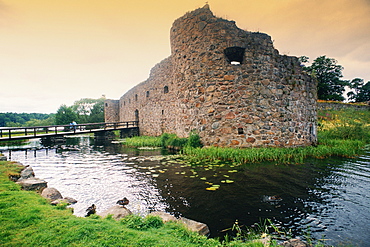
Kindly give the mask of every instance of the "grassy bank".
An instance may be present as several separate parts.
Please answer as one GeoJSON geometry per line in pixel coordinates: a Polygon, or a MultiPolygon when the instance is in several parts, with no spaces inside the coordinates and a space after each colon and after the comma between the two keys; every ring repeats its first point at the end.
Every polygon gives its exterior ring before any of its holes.
{"type": "Polygon", "coordinates": [[[260,243],[251,242],[249,243],[243,243],[239,241],[234,241],[222,244],[218,241],[214,239],[208,239],[193,232],[186,230],[183,226],[173,222],[163,224],[159,218],[153,217],[142,218],[138,216],[133,216],[124,220],[116,221],[108,217],[104,219],[94,215],[87,218],[73,216],[71,210],[61,206],[52,206],[43,198],[39,194],[29,191],[22,191],[18,185],[9,180],[9,176],[18,174],[22,167],[12,162],[0,161],[0,246],[120,246],[238,246],[264,246],[260,243]]]}
{"type": "MultiPolygon", "coordinates": [[[[186,141],[182,137],[180,142],[184,145],[179,145],[182,150],[185,159],[197,161],[195,163],[204,162],[211,162],[217,160],[227,161],[238,164],[266,162],[264,161],[275,162],[279,164],[298,163],[303,163],[306,158],[324,158],[332,156],[350,157],[354,157],[362,152],[363,148],[370,143],[370,111],[360,110],[345,109],[343,110],[327,110],[318,112],[318,145],[316,146],[289,148],[253,148],[245,149],[212,147],[202,148],[198,146],[188,145],[186,141]]],[[[132,146],[136,146],[136,140],[140,140],[139,146],[150,146],[152,145],[163,146],[163,136],[159,137],[147,137],[144,136],[127,139],[126,144],[132,146]]],[[[196,139],[196,135],[193,134],[189,139],[196,139]]],[[[172,140],[176,140],[175,136],[171,135],[172,140]]]]}

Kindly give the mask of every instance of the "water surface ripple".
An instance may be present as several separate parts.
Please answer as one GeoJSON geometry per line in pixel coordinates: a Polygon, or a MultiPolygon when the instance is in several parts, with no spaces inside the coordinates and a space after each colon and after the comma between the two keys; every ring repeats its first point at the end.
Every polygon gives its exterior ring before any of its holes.
{"type": "Polygon", "coordinates": [[[131,199],[128,207],[132,212],[144,215],[151,211],[158,210],[166,211],[177,216],[181,215],[208,224],[211,230],[211,236],[222,236],[222,230],[231,227],[235,221],[248,226],[268,218],[276,224],[292,230],[294,235],[302,237],[309,235],[317,239],[324,238],[328,244],[350,243],[355,246],[369,246],[370,240],[370,152],[355,159],[345,159],[333,158],[322,160],[313,159],[302,165],[251,164],[241,167],[231,167],[221,164],[217,166],[192,167],[174,162],[162,155],[160,151],[141,151],[123,148],[117,145],[93,146],[89,138],[80,138],[80,144],[60,146],[56,148],[21,151],[2,150],[3,154],[14,160],[33,167],[37,177],[44,179],[48,182],[48,186],[57,188],[63,195],[77,199],[78,203],[73,206],[77,216],[83,216],[87,207],[94,203],[98,211],[102,211],[114,205],[116,201],[125,197],[131,199]],[[213,191],[205,190],[212,184],[220,185],[219,189],[213,191]],[[279,200],[269,200],[276,195],[279,200]],[[232,183],[225,183],[225,179],[233,181],[232,183]]]}

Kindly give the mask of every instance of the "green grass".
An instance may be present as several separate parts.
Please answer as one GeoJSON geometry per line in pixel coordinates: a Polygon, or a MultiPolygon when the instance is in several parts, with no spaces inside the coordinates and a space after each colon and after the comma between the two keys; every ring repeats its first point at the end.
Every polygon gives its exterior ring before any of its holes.
{"type": "Polygon", "coordinates": [[[181,149],[185,147],[200,147],[201,145],[200,139],[198,135],[193,133],[190,134],[189,138],[180,138],[173,134],[172,134],[165,133],[158,137],[146,136],[138,136],[124,139],[122,143],[126,146],[133,147],[153,147],[174,148],[181,149]]]}
{"type": "Polygon", "coordinates": [[[208,239],[186,229],[178,223],[172,222],[163,224],[157,217],[150,216],[143,218],[139,216],[132,216],[120,221],[116,221],[109,217],[103,219],[95,215],[87,218],[75,217],[72,213],[70,209],[63,207],[57,207],[49,205],[46,199],[42,198],[39,194],[31,191],[22,191],[18,185],[8,179],[8,175],[13,175],[20,172],[21,167],[15,163],[5,161],[0,163],[0,246],[95,246],[182,246],[263,246],[259,243],[234,241],[222,244],[218,241],[214,239],[208,239]]]}
{"type": "Polygon", "coordinates": [[[161,147],[161,141],[159,137],[145,136],[135,136],[135,137],[123,139],[125,140],[122,142],[125,146],[134,147],[161,147]]]}

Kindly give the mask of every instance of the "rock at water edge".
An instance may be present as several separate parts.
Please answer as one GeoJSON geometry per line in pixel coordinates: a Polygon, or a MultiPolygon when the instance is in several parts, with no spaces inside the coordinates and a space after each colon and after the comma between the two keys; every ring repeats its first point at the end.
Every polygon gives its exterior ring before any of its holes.
{"type": "Polygon", "coordinates": [[[60,199],[62,199],[63,198],[61,194],[57,189],[53,188],[46,188],[42,191],[41,196],[50,200],[50,201],[54,201],[60,199]]]}
{"type": "Polygon", "coordinates": [[[115,205],[105,211],[101,213],[98,213],[98,215],[104,218],[108,216],[108,215],[112,215],[113,218],[117,220],[121,219],[127,216],[132,214],[132,212],[128,209],[124,207],[117,205],[115,205]]]}

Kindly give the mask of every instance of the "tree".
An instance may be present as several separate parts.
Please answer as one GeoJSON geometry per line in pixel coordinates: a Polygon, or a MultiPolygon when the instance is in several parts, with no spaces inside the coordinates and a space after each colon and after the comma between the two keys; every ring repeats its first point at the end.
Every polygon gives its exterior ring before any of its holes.
{"type": "Polygon", "coordinates": [[[65,105],[61,105],[57,112],[55,116],[55,124],[58,125],[66,125],[72,122],[77,120],[77,114],[73,111],[72,107],[68,107],[65,105]]]}
{"type": "Polygon", "coordinates": [[[104,112],[104,99],[101,98],[93,107],[89,116],[89,122],[92,123],[96,123],[103,122],[105,121],[104,112]]]}
{"type": "Polygon", "coordinates": [[[350,88],[354,90],[352,91],[347,93],[348,99],[353,101],[354,102],[363,102],[370,101],[370,81],[368,81],[365,85],[363,79],[359,78],[354,78],[350,83],[350,88]]]}
{"type": "Polygon", "coordinates": [[[74,102],[74,103],[71,107],[74,112],[76,113],[77,117],[76,121],[79,123],[87,123],[100,122],[104,122],[104,105],[105,97],[102,97],[98,99],[87,98],[83,98],[74,102]]]}
{"type": "MultiPolygon", "coordinates": [[[[311,66],[304,67],[304,69],[317,79],[318,83],[318,99],[325,100],[343,101],[345,99],[343,95],[344,90],[346,85],[349,85],[348,81],[341,80],[343,67],[341,65],[337,65],[337,61],[332,58],[328,58],[325,56],[320,56],[314,60],[311,66]]],[[[305,57],[301,57],[300,61],[307,62],[309,58],[305,57]]]]}

